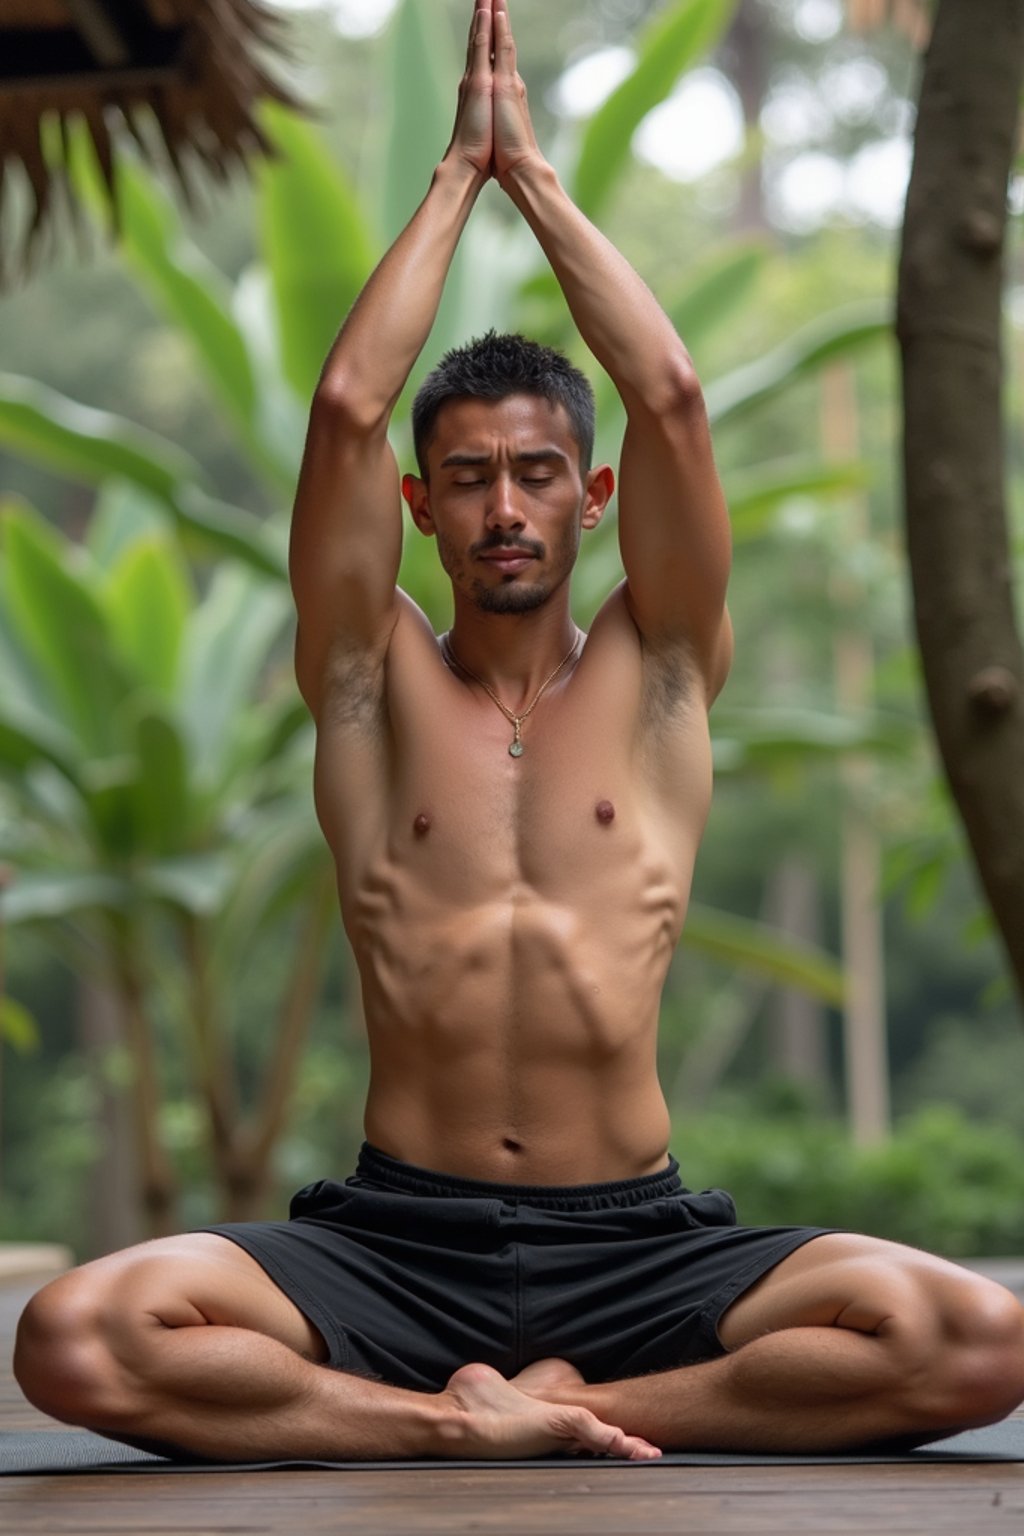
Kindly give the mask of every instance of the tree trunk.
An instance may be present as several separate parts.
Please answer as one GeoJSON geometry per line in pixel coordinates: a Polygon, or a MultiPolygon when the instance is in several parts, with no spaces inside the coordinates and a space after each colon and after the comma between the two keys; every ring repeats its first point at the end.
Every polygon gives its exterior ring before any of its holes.
{"type": "Polygon", "coordinates": [[[906,518],[917,627],[929,703],[944,766],[1022,998],[1024,979],[1024,656],[1014,614],[1011,559],[1003,493],[1004,457],[1001,411],[1001,294],[1007,182],[1017,142],[1020,88],[1024,69],[1024,0],[941,0],[925,65],[900,269],[898,323],[904,373],[906,518]]]}
{"type": "MultiPolygon", "coordinates": [[[[768,17],[760,0],[742,0],[739,9],[722,49],[731,80],[740,98],[748,140],[753,140],[759,131],[761,114],[769,86],[768,17]]],[[[771,231],[765,207],[762,158],[759,154],[746,157],[742,172],[740,196],[734,225],[738,233],[766,234],[771,231]]]]}
{"type": "Polygon", "coordinates": [[[138,1195],[142,1182],[139,1167],[138,1147],[131,1095],[125,1084],[112,1079],[107,1068],[111,1055],[124,1045],[120,998],[116,992],[92,977],[81,976],[76,987],[79,1034],[100,1100],[103,1140],[97,1164],[93,1167],[86,1196],[90,1205],[90,1252],[79,1258],[99,1256],[137,1244],[150,1235],[143,1226],[138,1195]]]}
{"type": "MultiPolygon", "coordinates": [[[[772,1000],[771,1021],[774,1038],[772,1062],[784,1076],[813,1090],[818,1101],[824,1102],[828,1094],[828,1067],[824,1009],[820,1001],[803,990],[791,987],[778,987],[772,1000]]],[[[821,944],[820,917],[821,899],[820,884],[813,864],[797,851],[784,858],[772,874],[769,921],[785,934],[808,943],[821,944]]]]}

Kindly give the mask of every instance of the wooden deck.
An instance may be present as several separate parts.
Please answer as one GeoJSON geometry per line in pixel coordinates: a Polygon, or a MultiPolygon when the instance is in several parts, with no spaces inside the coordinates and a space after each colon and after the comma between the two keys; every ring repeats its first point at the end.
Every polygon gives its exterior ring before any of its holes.
{"type": "MultiPolygon", "coordinates": [[[[874,1536],[1018,1536],[1024,1528],[1024,1464],[924,1465],[705,1468],[599,1466],[468,1472],[459,1470],[262,1473],[0,1477],[0,1529],[12,1536],[82,1533],[176,1536],[225,1536],[229,1533],[304,1536],[308,1533],[481,1534],[494,1536],[640,1536],[673,1533],[743,1536],[847,1536],[864,1532],[874,1536]]],[[[48,1428],[53,1424],[25,1403],[9,1373],[10,1346],[17,1314],[34,1287],[27,1279],[0,1281],[0,1428],[48,1428]]]]}

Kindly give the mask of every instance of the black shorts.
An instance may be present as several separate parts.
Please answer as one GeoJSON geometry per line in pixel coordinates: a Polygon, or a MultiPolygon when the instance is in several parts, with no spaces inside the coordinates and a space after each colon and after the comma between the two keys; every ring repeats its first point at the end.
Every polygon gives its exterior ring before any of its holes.
{"type": "Polygon", "coordinates": [[[289,1221],[222,1225],[205,1229],[229,1238],[251,1255],[325,1338],[331,1367],[412,1389],[438,1391],[460,1365],[483,1361],[509,1377],[534,1360],[554,1356],[568,1360],[591,1382],[625,1378],[703,1361],[723,1354],[716,1325],[728,1306],[784,1257],[825,1230],[816,1228],[740,1228],[732,1199],[721,1190],[692,1193],[682,1187],[674,1158],[664,1172],[615,1183],[563,1187],[493,1184],[439,1174],[411,1166],[364,1145],[354,1176],[342,1183],[324,1180],[305,1187],[291,1201],[289,1221]]]}

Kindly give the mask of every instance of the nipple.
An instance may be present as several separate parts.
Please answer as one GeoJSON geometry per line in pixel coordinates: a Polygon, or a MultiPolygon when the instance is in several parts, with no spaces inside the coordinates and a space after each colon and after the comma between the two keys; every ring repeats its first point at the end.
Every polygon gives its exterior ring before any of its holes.
{"type": "Polygon", "coordinates": [[[599,803],[596,808],[596,816],[599,822],[603,825],[609,825],[614,821],[616,813],[614,805],[609,801],[606,800],[599,803]]]}
{"type": "Polygon", "coordinates": [[[430,831],[432,824],[431,817],[425,813],[421,813],[416,818],[414,822],[414,831],[418,837],[423,837],[430,831]]]}

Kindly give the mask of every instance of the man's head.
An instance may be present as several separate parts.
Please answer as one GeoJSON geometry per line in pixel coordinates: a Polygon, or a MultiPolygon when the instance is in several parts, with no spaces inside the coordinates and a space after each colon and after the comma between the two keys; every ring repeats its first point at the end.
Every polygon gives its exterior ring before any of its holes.
{"type": "Polygon", "coordinates": [[[591,468],[595,434],[595,399],[588,378],[561,353],[517,334],[490,333],[448,353],[426,379],[416,396],[412,414],[415,449],[421,477],[429,482],[429,451],[440,413],[452,402],[472,399],[494,403],[516,395],[530,395],[547,400],[552,407],[563,406],[579,449],[580,474],[585,478],[591,468]]]}
{"type": "Polygon", "coordinates": [[[590,469],[594,437],[594,396],[587,379],[560,354],[519,337],[490,335],[447,356],[421,389],[414,407],[414,429],[421,476],[406,476],[402,488],[420,532],[437,538],[441,561],[457,592],[484,613],[524,614],[541,607],[568,581],[578,555],[581,533],[598,524],[614,488],[614,475],[608,466],[590,469]]]}

